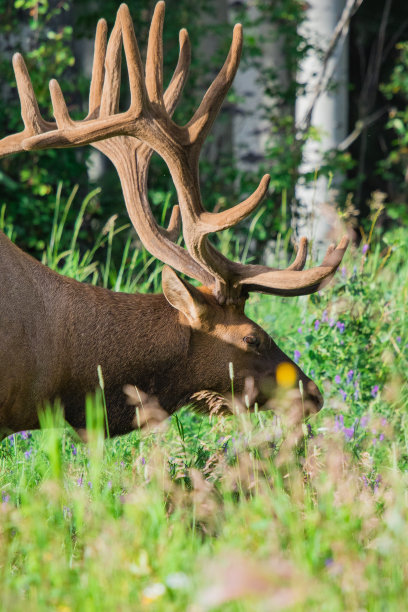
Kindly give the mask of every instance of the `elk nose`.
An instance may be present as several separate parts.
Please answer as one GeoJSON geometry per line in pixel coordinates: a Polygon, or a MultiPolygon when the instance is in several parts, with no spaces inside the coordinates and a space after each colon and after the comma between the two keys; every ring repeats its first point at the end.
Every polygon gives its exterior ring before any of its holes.
{"type": "Polygon", "coordinates": [[[313,404],[317,413],[322,407],[324,402],[322,394],[317,386],[312,380],[308,380],[305,385],[305,400],[313,404]]]}

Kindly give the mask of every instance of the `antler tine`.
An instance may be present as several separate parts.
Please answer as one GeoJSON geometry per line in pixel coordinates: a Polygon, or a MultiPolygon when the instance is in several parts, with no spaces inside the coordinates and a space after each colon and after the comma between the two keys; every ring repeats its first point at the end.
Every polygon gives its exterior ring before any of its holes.
{"type": "Polygon", "coordinates": [[[144,80],[143,68],[139,50],[131,16],[128,8],[126,4],[122,4],[117,13],[122,25],[123,41],[127,62],[131,95],[131,108],[135,116],[139,116],[142,112],[145,105],[146,95],[146,90],[144,80]]]}
{"type": "Polygon", "coordinates": [[[63,129],[74,125],[74,121],[70,117],[64,97],[60,86],[57,80],[53,79],[49,82],[49,86],[52,104],[54,117],[55,117],[58,129],[63,129]]]}
{"type": "Polygon", "coordinates": [[[107,46],[104,70],[104,80],[99,114],[100,118],[109,117],[118,112],[119,104],[121,76],[122,37],[122,32],[120,18],[117,17],[107,46]]]}
{"type": "Polygon", "coordinates": [[[328,248],[324,257],[323,261],[321,265],[330,265],[330,262],[332,258],[331,256],[333,252],[334,252],[336,248],[335,244],[331,244],[328,248]]]}
{"type": "Polygon", "coordinates": [[[177,205],[173,206],[173,207],[169,223],[167,229],[161,231],[165,232],[166,237],[172,242],[176,242],[180,234],[181,226],[181,220],[180,207],[177,205]]]}
{"type": "Polygon", "coordinates": [[[24,60],[20,52],[13,55],[13,66],[21,108],[21,113],[24,125],[24,129],[22,132],[8,136],[0,140],[0,158],[10,154],[19,152],[24,150],[23,142],[27,137],[46,132],[55,129],[55,123],[45,121],[41,116],[30,77],[24,60]]]}
{"type": "Polygon", "coordinates": [[[227,58],[219,73],[208,89],[203,98],[201,103],[186,127],[188,128],[190,142],[193,143],[197,142],[202,143],[209,131],[218,113],[222,103],[232,83],[238,68],[241,56],[243,40],[242,24],[236,24],[233,31],[233,38],[227,58]]]}
{"type": "Polygon", "coordinates": [[[92,73],[89,97],[89,106],[87,120],[95,118],[99,115],[105,74],[105,66],[104,68],[107,46],[107,23],[105,19],[100,19],[98,22],[96,31],[94,49],[92,73]]]}
{"type": "Polygon", "coordinates": [[[270,174],[265,174],[261,180],[259,185],[255,191],[244,201],[227,210],[217,213],[202,212],[198,223],[197,224],[201,234],[206,234],[224,230],[234,226],[252,213],[257,207],[266,195],[270,180],[270,174]]]}
{"type": "Polygon", "coordinates": [[[191,58],[191,48],[187,30],[183,28],[179,34],[179,46],[180,48],[178,62],[170,82],[163,96],[166,110],[170,116],[172,116],[181,94],[188,76],[191,58]]]}
{"type": "Polygon", "coordinates": [[[303,270],[306,262],[308,249],[308,241],[306,237],[301,237],[299,243],[297,253],[295,259],[292,264],[288,266],[287,270],[294,270],[296,271],[303,270]]]}
{"type": "Polygon", "coordinates": [[[165,11],[165,3],[161,1],[156,4],[149,32],[146,62],[146,89],[151,103],[157,104],[163,106],[163,39],[163,27],[165,11]]]}
{"type": "Polygon", "coordinates": [[[321,265],[307,270],[296,270],[292,269],[278,270],[272,270],[262,266],[247,266],[247,270],[242,270],[243,275],[238,284],[245,292],[259,292],[284,296],[298,296],[311,294],[321,289],[330,281],[337,269],[343,257],[349,242],[348,236],[344,236],[336,248],[330,246],[321,265]]]}
{"type": "Polygon", "coordinates": [[[29,74],[26,65],[22,56],[19,52],[13,55],[13,67],[15,74],[19,98],[20,98],[21,108],[21,115],[26,129],[33,134],[38,134],[42,132],[46,126],[46,123],[41,116],[29,74]]]}

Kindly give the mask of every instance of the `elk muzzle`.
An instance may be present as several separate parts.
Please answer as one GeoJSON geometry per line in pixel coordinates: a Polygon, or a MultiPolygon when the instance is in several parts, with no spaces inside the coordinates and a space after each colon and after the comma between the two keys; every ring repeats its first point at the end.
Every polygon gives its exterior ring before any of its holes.
{"type": "Polygon", "coordinates": [[[259,407],[266,410],[270,409],[279,411],[296,406],[299,416],[305,418],[318,412],[323,407],[323,397],[317,385],[301,370],[292,361],[283,361],[276,366],[273,371],[260,377],[259,380],[254,382],[252,394],[247,394],[251,400],[251,404],[257,403],[259,407]]]}

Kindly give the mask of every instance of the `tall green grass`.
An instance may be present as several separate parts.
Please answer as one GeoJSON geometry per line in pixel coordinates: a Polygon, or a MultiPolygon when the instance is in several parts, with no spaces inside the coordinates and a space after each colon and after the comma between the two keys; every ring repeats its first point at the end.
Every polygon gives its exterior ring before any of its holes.
{"type": "MultiPolygon", "coordinates": [[[[142,430],[120,438],[103,440],[105,414],[102,390],[87,400],[88,443],[84,445],[64,423],[59,406],[44,411],[41,431],[17,433],[0,443],[0,609],[10,611],[88,610],[221,611],[283,610],[300,611],[400,611],[406,609],[408,553],[407,468],[408,457],[407,322],[408,265],[405,258],[408,236],[401,230],[382,236],[374,226],[361,249],[350,249],[333,285],[315,296],[291,299],[253,296],[247,312],[271,333],[283,350],[296,359],[324,390],[325,408],[305,425],[293,419],[290,400],[283,401],[278,414],[267,412],[233,414],[210,419],[184,409],[152,431],[142,430]]],[[[160,285],[160,270],[129,236],[119,268],[112,263],[112,244],[118,230],[115,220],[108,222],[91,251],[80,251],[77,240],[89,197],[82,203],[69,250],[60,252],[65,212],[74,199],[70,197],[64,204],[59,191],[53,234],[44,256],[44,262],[70,276],[119,290],[156,290],[160,285]]],[[[235,250],[238,257],[250,255],[249,243],[235,250]]],[[[285,234],[280,244],[289,244],[285,234]]]]}

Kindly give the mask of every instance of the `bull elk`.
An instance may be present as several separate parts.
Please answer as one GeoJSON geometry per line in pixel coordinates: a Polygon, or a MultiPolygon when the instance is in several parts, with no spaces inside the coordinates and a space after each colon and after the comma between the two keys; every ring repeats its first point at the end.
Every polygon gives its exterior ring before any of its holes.
{"type": "Polygon", "coordinates": [[[27,69],[20,53],[12,57],[25,130],[0,140],[0,157],[22,151],[91,145],[109,157],[118,172],[129,217],[145,248],[165,264],[162,273],[163,295],[128,295],[80,283],[55,273],[15,246],[4,234],[0,232],[0,302],[1,324],[0,349],[0,431],[5,433],[38,427],[38,407],[60,397],[67,421],[78,430],[85,427],[84,398],[98,386],[97,365],[101,365],[104,377],[109,430],[112,435],[127,433],[134,427],[135,408],[127,403],[122,387],[128,383],[158,398],[159,403],[169,414],[204,391],[226,394],[230,389],[229,363],[234,363],[236,392],[241,392],[251,380],[251,402],[265,403],[263,382],[274,380],[278,365],[289,361],[302,382],[308,410],[318,410],[323,399],[316,385],[282,352],[268,334],[244,315],[244,303],[252,291],[282,296],[297,296],[315,293],[332,278],[348,245],[345,237],[336,248],[330,247],[321,265],[304,271],[308,242],[302,238],[294,262],[283,270],[257,265],[244,265],[225,258],[208,239],[209,235],[235,226],[255,209],[267,192],[269,176],[265,175],[252,195],[226,211],[210,213],[203,207],[199,183],[199,159],[201,148],[237,71],[242,47],[242,26],[236,24],[228,57],[188,124],[180,127],[171,118],[186,80],[191,57],[187,31],[181,29],[179,59],[168,88],[163,92],[163,45],[164,1],[156,5],[150,28],[145,69],[142,64],[129,9],[121,4],[108,42],[106,21],[98,21],[87,117],[81,121],[71,120],[58,82],[51,79],[50,88],[55,122],[45,122],[40,113],[27,69]],[[168,229],[158,226],[150,209],[147,190],[148,167],[153,150],[161,156],[168,167],[177,191],[178,205],[173,208],[168,229]],[[129,109],[119,112],[119,99],[122,47],[126,59],[131,98],[129,109]],[[199,288],[179,278],[174,269],[202,284],[199,288]],[[182,223],[185,248],[177,243],[182,223]]]}

